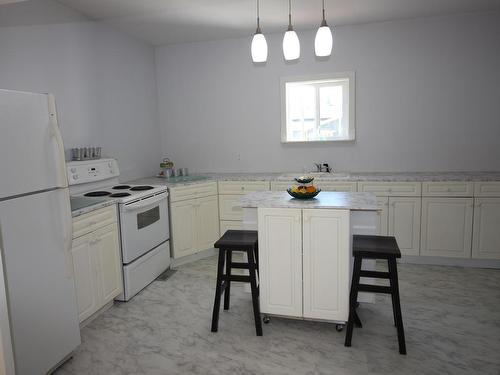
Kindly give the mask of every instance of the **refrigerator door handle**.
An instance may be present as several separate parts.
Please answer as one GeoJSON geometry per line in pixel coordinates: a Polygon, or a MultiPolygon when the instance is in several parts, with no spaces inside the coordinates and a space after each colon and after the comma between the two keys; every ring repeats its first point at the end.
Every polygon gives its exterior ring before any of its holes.
{"type": "Polygon", "coordinates": [[[61,133],[58,124],[56,113],[55,99],[52,94],[48,94],[49,119],[51,128],[51,135],[55,138],[58,150],[58,155],[57,166],[59,170],[58,175],[58,187],[67,187],[68,185],[66,170],[65,153],[63,141],[61,133]]]}

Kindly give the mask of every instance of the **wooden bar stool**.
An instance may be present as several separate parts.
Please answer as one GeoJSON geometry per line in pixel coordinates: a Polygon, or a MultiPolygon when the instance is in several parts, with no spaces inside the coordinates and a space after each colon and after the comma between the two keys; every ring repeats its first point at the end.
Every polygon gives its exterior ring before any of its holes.
{"type": "Polygon", "coordinates": [[[219,249],[217,277],[214,306],[213,310],[211,332],[217,332],[221,297],[224,291],[224,310],[228,310],[230,303],[230,295],[231,281],[250,283],[256,331],[257,336],[262,336],[262,325],[260,317],[259,294],[257,283],[256,271],[258,270],[258,236],[257,231],[243,230],[228,230],[214,245],[215,248],[219,249]],[[232,251],[246,252],[247,256],[247,262],[232,262],[232,251]],[[245,269],[249,270],[249,275],[232,275],[231,269],[245,269]]]}
{"type": "Polygon", "coordinates": [[[353,325],[361,326],[361,322],[356,312],[358,292],[368,292],[390,294],[392,298],[393,313],[394,321],[397,329],[399,348],[400,354],[406,354],[406,349],[404,332],[400,302],[396,259],[401,257],[401,253],[394,237],[380,236],[353,235],[353,248],[354,264],[350,295],[350,304],[349,315],[346,333],[345,346],[350,347],[353,330],[353,325]],[[388,272],[362,270],[362,259],[384,259],[388,261],[388,272]],[[387,279],[391,282],[389,286],[360,284],[360,277],[387,279]]]}

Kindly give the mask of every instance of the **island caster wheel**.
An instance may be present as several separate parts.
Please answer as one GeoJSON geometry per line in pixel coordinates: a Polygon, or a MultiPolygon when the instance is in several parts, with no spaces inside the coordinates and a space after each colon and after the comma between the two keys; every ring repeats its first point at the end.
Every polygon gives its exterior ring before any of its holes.
{"type": "Polygon", "coordinates": [[[270,317],[266,316],[263,317],[263,321],[266,325],[267,324],[270,322],[270,317]]]}
{"type": "Polygon", "coordinates": [[[342,332],[344,328],[344,324],[337,324],[336,327],[336,331],[338,332],[342,332]]]}

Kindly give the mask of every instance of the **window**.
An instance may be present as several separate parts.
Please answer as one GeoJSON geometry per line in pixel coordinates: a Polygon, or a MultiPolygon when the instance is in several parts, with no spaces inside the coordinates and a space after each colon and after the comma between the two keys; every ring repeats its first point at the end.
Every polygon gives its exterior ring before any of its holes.
{"type": "Polygon", "coordinates": [[[355,80],[354,71],[345,73],[337,73],[319,76],[307,77],[283,78],[281,82],[282,94],[282,142],[305,142],[328,141],[347,141],[355,139],[355,88],[355,80]]]}

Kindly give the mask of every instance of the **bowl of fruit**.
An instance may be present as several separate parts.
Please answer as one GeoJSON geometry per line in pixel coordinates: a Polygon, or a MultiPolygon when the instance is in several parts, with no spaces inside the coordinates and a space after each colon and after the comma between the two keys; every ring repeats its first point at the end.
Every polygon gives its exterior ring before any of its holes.
{"type": "Polygon", "coordinates": [[[301,185],[299,186],[294,186],[287,189],[287,192],[293,197],[299,199],[311,199],[318,195],[321,191],[322,190],[311,185],[307,186],[301,185]]]}

